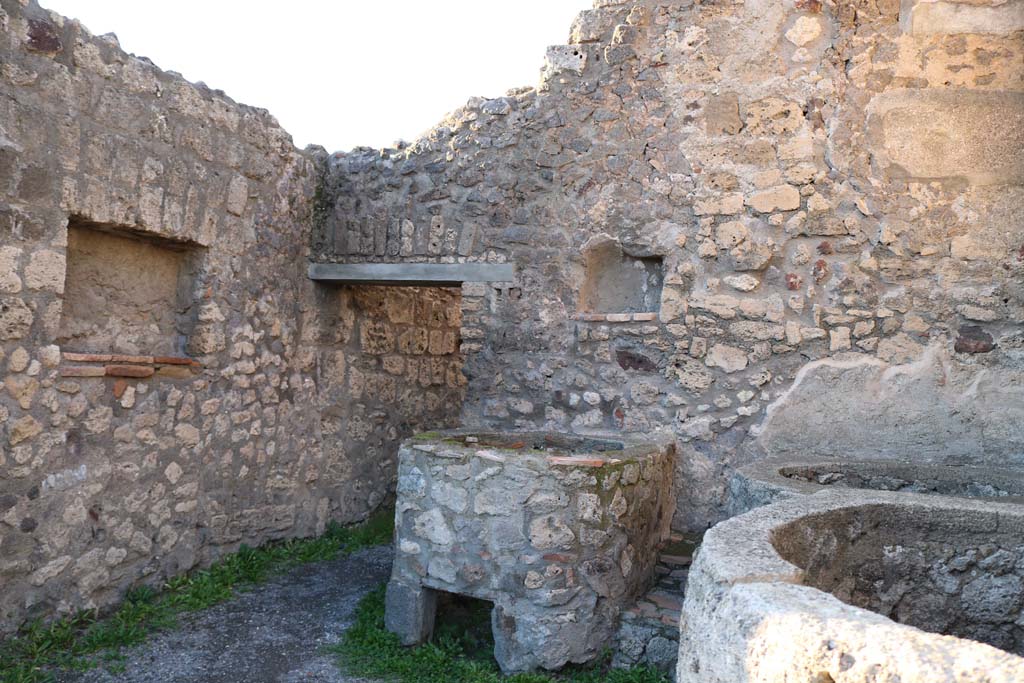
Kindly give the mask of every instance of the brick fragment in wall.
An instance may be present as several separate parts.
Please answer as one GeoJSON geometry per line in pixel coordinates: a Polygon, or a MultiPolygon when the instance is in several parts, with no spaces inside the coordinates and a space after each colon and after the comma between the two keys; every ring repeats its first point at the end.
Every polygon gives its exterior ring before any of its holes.
{"type": "Polygon", "coordinates": [[[982,328],[978,326],[962,326],[959,331],[955,344],[955,350],[959,353],[975,354],[988,353],[994,350],[995,346],[992,336],[982,328]]]}
{"type": "Polygon", "coordinates": [[[101,363],[110,362],[112,359],[112,354],[94,354],[86,353],[64,352],[63,355],[63,359],[69,362],[78,363],[90,363],[94,362],[101,363]]]}
{"type": "Polygon", "coordinates": [[[104,368],[106,376],[117,377],[147,378],[153,376],[155,369],[150,367],[135,365],[106,365],[104,368]]]}
{"type": "Polygon", "coordinates": [[[185,357],[171,356],[154,356],[152,362],[157,365],[199,365],[199,363],[193,359],[185,357]]]}

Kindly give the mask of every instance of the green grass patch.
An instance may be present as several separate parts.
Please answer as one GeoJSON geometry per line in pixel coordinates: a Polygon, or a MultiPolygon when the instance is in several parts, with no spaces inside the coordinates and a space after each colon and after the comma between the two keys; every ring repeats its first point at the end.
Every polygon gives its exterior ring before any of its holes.
{"type": "Polygon", "coordinates": [[[626,670],[610,669],[607,656],[595,665],[583,668],[571,667],[556,674],[538,673],[503,676],[493,658],[493,644],[489,628],[481,629],[482,617],[479,608],[471,608],[461,622],[439,622],[433,641],[417,647],[404,648],[396,636],[384,628],[384,586],[365,596],[358,606],[353,626],[343,634],[341,641],[327,649],[338,656],[340,665],[347,675],[377,678],[398,683],[668,683],[667,675],[651,668],[637,668],[626,670]]]}
{"type": "Polygon", "coordinates": [[[175,627],[180,614],[209,607],[229,599],[238,591],[260,583],[274,575],[298,565],[332,559],[343,553],[392,542],[394,512],[384,510],[358,526],[344,527],[333,523],[320,537],[272,543],[256,549],[243,546],[235,553],[223,557],[210,567],[168,580],[160,592],[146,585],[130,592],[117,610],[102,619],[96,611],[88,611],[47,623],[37,621],[29,624],[15,637],[0,643],[0,683],[45,683],[53,679],[52,672],[58,669],[84,670],[102,665],[115,672],[123,669],[122,648],[143,643],[152,633],[175,627]]]}

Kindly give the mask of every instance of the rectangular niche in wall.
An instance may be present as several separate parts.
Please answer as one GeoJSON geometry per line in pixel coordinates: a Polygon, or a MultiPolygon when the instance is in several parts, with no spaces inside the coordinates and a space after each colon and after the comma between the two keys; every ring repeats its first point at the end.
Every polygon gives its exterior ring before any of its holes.
{"type": "Polygon", "coordinates": [[[628,313],[655,312],[659,309],[664,276],[662,258],[658,256],[635,257],[628,254],[613,240],[605,240],[584,249],[585,277],[580,296],[581,310],[588,313],[628,313]]]}
{"type": "Polygon", "coordinates": [[[113,229],[72,219],[68,228],[67,265],[59,341],[65,351],[151,355],[178,355],[183,352],[189,328],[188,316],[192,295],[194,252],[189,245],[113,229]]]}

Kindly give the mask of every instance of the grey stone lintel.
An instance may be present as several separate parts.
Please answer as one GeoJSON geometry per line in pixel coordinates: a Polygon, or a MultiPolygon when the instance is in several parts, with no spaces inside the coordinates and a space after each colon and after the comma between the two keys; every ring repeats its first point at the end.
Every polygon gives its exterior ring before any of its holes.
{"type": "Polygon", "coordinates": [[[421,263],[364,263],[358,264],[310,263],[308,270],[309,279],[320,282],[344,284],[366,284],[400,286],[458,286],[464,282],[510,282],[514,280],[514,264],[467,263],[445,264],[421,263]]]}

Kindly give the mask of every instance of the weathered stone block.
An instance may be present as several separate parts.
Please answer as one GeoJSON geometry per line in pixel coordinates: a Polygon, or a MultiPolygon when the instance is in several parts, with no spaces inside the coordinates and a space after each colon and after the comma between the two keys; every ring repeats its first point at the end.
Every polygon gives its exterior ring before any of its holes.
{"type": "Polygon", "coordinates": [[[106,375],[106,369],[102,366],[71,366],[62,368],[60,372],[62,377],[101,377],[106,375]]]}
{"type": "Polygon", "coordinates": [[[975,185],[1020,185],[1024,180],[1024,93],[948,90],[894,90],[875,97],[867,108],[870,144],[880,168],[893,177],[924,180],[964,179],[975,185]]]}
{"type": "Polygon", "coordinates": [[[580,75],[587,66],[587,49],[578,45],[552,45],[548,50],[545,60],[544,71],[542,75],[542,80],[550,79],[564,72],[568,72],[580,75]]]}
{"type": "Polygon", "coordinates": [[[9,297],[0,298],[0,340],[11,340],[23,338],[28,332],[34,319],[31,309],[20,299],[9,297]]]}
{"type": "Polygon", "coordinates": [[[720,135],[724,134],[735,135],[741,131],[743,124],[740,116],[738,95],[734,93],[723,93],[718,95],[710,96],[704,108],[705,128],[708,135],[720,135]]]}
{"type": "Polygon", "coordinates": [[[1024,29],[1024,3],[1019,0],[902,0],[900,11],[900,26],[904,32],[914,35],[945,34],[1009,34],[1024,29]]]}
{"type": "Polygon", "coordinates": [[[763,213],[770,213],[776,211],[787,211],[799,209],[801,204],[800,192],[792,185],[782,185],[757,192],[747,197],[746,204],[756,211],[763,213]]]}
{"type": "Polygon", "coordinates": [[[436,601],[437,595],[435,591],[417,584],[412,585],[399,581],[393,580],[388,583],[385,595],[385,625],[388,630],[398,635],[402,644],[407,646],[418,645],[427,641],[432,635],[436,613],[436,601]]]}

